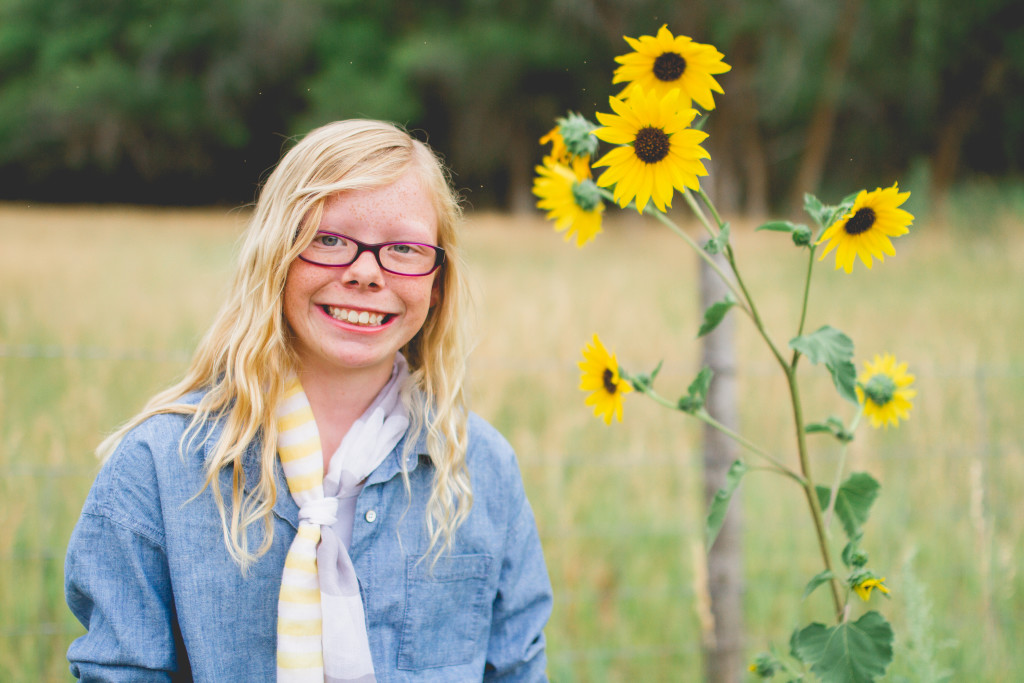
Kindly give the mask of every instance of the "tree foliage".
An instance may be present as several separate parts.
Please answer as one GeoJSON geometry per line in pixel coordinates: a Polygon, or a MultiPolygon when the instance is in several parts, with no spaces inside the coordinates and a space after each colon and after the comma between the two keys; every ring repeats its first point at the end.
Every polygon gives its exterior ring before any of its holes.
{"type": "Polygon", "coordinates": [[[792,188],[775,185],[795,176],[815,150],[823,154],[831,183],[856,185],[864,177],[894,176],[912,163],[927,162],[939,191],[961,173],[1019,174],[1024,137],[1024,33],[1013,0],[982,0],[967,4],[941,0],[754,3],[747,0],[701,0],[683,5],[662,0],[540,0],[528,3],[469,0],[357,2],[353,0],[170,0],[0,0],[0,197],[176,202],[249,201],[262,174],[275,162],[288,138],[329,120],[356,115],[390,119],[421,131],[445,154],[474,205],[526,206],[537,137],[563,112],[607,107],[606,75],[614,56],[629,50],[621,36],[654,33],[661,24],[722,48],[734,70],[720,79],[729,95],[709,123],[719,193],[726,205],[763,208],[768,196],[784,196],[792,188]],[[837,39],[846,37],[848,59],[833,59],[837,39]],[[831,122],[821,135],[813,121],[831,122]]]}

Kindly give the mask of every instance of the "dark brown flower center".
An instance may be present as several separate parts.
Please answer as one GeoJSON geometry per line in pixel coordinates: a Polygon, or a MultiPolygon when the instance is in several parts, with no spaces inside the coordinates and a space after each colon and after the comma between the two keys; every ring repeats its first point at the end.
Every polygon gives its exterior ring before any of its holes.
{"type": "Polygon", "coordinates": [[[636,156],[645,163],[654,164],[664,159],[668,154],[670,147],[669,138],[662,129],[648,126],[639,130],[634,141],[634,148],[636,156]]]}
{"type": "Polygon", "coordinates": [[[865,207],[858,210],[846,223],[844,227],[846,233],[850,235],[857,235],[868,231],[874,224],[876,217],[875,210],[865,207]]]}
{"type": "Polygon", "coordinates": [[[617,391],[618,387],[616,382],[614,380],[614,374],[610,368],[606,368],[603,373],[602,377],[604,388],[608,393],[614,395],[617,391]]]}
{"type": "Polygon", "coordinates": [[[655,60],[653,70],[655,77],[664,82],[671,82],[677,80],[685,71],[687,65],[685,59],[679,54],[672,52],[661,53],[655,60]]]}

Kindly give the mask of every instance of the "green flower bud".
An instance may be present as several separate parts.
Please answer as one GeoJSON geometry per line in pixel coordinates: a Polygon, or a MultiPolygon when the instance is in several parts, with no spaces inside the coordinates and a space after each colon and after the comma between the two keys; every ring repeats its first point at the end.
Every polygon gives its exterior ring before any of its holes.
{"type": "Polygon", "coordinates": [[[812,231],[805,225],[800,224],[800,225],[795,226],[791,234],[791,238],[796,246],[801,247],[810,245],[812,238],[812,231]]]}
{"type": "Polygon", "coordinates": [[[596,154],[599,142],[592,132],[597,127],[583,116],[571,112],[567,117],[557,119],[560,133],[570,154],[576,157],[588,157],[596,154]]]}
{"type": "Polygon", "coordinates": [[[861,568],[865,566],[869,559],[868,553],[859,549],[854,551],[850,554],[849,561],[851,566],[857,568],[861,568]]]}
{"type": "Polygon", "coordinates": [[[590,179],[584,179],[574,183],[572,187],[573,198],[576,204],[585,211],[592,211],[602,204],[600,190],[594,182],[590,179]]]}
{"type": "Polygon", "coordinates": [[[883,406],[892,400],[897,388],[896,384],[891,377],[886,374],[874,374],[863,387],[864,394],[877,406],[883,406]]]}
{"type": "Polygon", "coordinates": [[[764,652],[759,654],[748,668],[752,672],[759,677],[763,679],[772,678],[780,668],[780,664],[776,658],[768,652],[764,652]]]}

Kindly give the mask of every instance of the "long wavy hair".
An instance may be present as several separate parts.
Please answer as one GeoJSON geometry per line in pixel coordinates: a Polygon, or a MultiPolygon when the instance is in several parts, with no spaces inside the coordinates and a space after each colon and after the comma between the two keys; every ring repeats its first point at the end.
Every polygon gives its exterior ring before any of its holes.
{"type": "MultiPolygon", "coordinates": [[[[403,393],[412,418],[407,446],[425,429],[428,453],[435,471],[425,519],[430,548],[438,554],[451,547],[454,532],[467,518],[473,500],[465,462],[467,419],[464,385],[468,346],[465,323],[470,301],[457,236],[462,211],[444,166],[427,146],[391,124],[364,119],[333,122],[310,132],[283,157],[262,188],[239,251],[235,272],[226,301],[198,346],[183,380],[152,397],[143,410],[101,443],[96,451],[101,458],[109,457],[127,432],[151,416],[166,413],[193,415],[179,448],[196,447],[209,431],[202,428],[220,420],[222,429],[206,465],[204,486],[196,495],[210,488],[220,515],[227,549],[243,571],[270,548],[273,531],[271,510],[279,494],[275,479],[277,432],[275,414],[287,375],[298,365],[281,302],[289,266],[312,240],[318,228],[326,200],[339,192],[376,188],[394,182],[410,168],[419,174],[438,215],[438,245],[445,249],[446,260],[439,274],[439,300],[431,309],[422,328],[402,350],[412,373],[403,393]],[[246,482],[242,457],[256,439],[259,443],[260,476],[257,482],[246,482]],[[263,543],[254,551],[248,547],[247,530],[259,520],[264,526],[263,543]],[[230,505],[226,505],[219,474],[228,468],[231,472],[230,505]],[[196,391],[204,392],[198,403],[183,402],[184,396],[196,391]]],[[[402,470],[408,490],[408,473],[402,470]]]]}

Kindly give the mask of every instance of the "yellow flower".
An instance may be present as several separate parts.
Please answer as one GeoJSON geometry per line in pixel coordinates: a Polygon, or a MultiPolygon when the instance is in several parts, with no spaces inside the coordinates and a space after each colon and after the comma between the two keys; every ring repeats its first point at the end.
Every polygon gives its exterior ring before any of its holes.
{"type": "Polygon", "coordinates": [[[891,256],[896,253],[889,238],[907,234],[914,215],[898,207],[910,196],[909,192],[900,193],[896,184],[889,188],[878,188],[872,192],[860,191],[850,211],[824,231],[817,244],[829,241],[819,260],[823,260],[832,249],[836,248],[836,269],[843,268],[847,274],[851,272],[857,255],[869,270],[872,266],[872,257],[884,262],[884,253],[891,256]]]}
{"type": "Polygon", "coordinates": [[[590,163],[591,156],[596,153],[598,143],[592,132],[595,126],[582,116],[571,113],[567,116],[557,119],[558,125],[538,140],[542,145],[551,143],[552,147],[549,157],[554,161],[571,168],[578,179],[592,178],[590,163]]]}
{"type": "Polygon", "coordinates": [[[615,114],[597,113],[597,118],[605,126],[594,131],[594,135],[601,140],[620,146],[612,150],[596,162],[594,166],[608,166],[596,183],[601,187],[614,186],[613,199],[623,208],[635,199],[638,211],[642,212],[650,199],[663,212],[670,206],[674,189],[699,189],[698,176],[708,174],[700,159],[710,157],[700,144],[707,137],[706,133],[688,128],[697,113],[694,109],[680,106],[680,90],[674,89],[662,98],[654,91],[636,90],[627,101],[612,96],[609,101],[615,114]]]}
{"type": "Polygon", "coordinates": [[[594,406],[594,415],[603,418],[606,424],[611,424],[613,414],[621,423],[622,415],[623,396],[633,389],[620,375],[615,354],[609,354],[595,333],[592,343],[583,348],[584,361],[577,363],[582,372],[579,388],[583,391],[592,393],[585,399],[585,405],[594,406]]]}
{"type": "Polygon", "coordinates": [[[876,355],[872,361],[864,361],[864,372],[860,375],[855,389],[859,402],[864,405],[864,414],[870,418],[872,426],[876,428],[883,426],[887,429],[890,424],[897,426],[900,419],[907,420],[912,406],[911,400],[918,392],[910,387],[916,377],[907,372],[907,363],[897,364],[895,358],[890,354],[876,355]]]}
{"type": "Polygon", "coordinates": [[[871,595],[872,590],[876,588],[881,592],[887,594],[890,592],[884,584],[885,578],[868,578],[855,585],[854,589],[859,596],[864,601],[868,601],[871,595]]]}
{"type": "Polygon", "coordinates": [[[707,111],[715,108],[712,92],[724,93],[722,88],[712,75],[728,72],[732,68],[721,60],[725,57],[714,46],[698,43],[685,36],[675,36],[663,25],[656,36],[641,36],[637,39],[623,36],[635,52],[615,58],[620,65],[615,71],[612,83],[629,82],[619,96],[624,97],[635,87],[656,91],[660,97],[677,87],[682,93],[680,104],[689,106],[692,99],[707,111]]]}
{"type": "Polygon", "coordinates": [[[565,231],[565,240],[568,241],[576,234],[576,247],[580,248],[602,231],[601,225],[604,205],[600,197],[600,192],[592,180],[585,178],[580,179],[570,168],[557,162],[551,157],[546,157],[543,165],[535,167],[538,174],[534,181],[533,193],[540,198],[537,203],[538,208],[548,211],[546,218],[554,221],[556,231],[565,231]]]}

